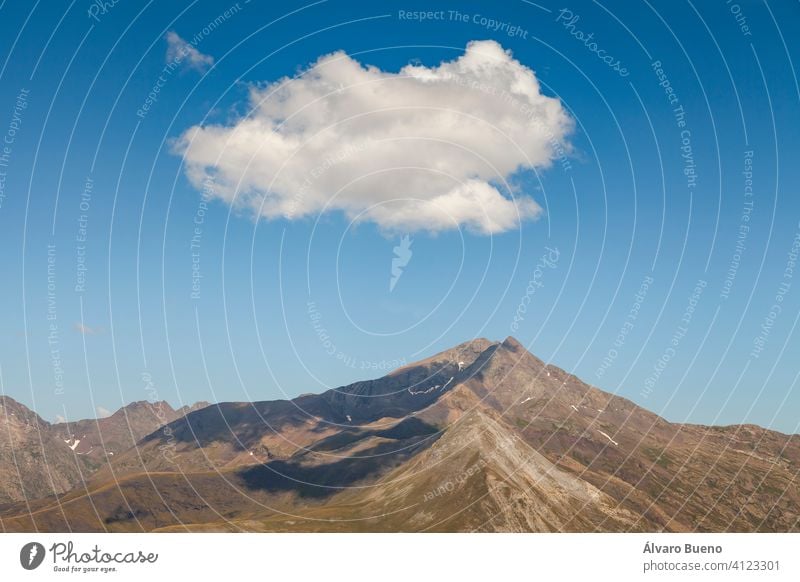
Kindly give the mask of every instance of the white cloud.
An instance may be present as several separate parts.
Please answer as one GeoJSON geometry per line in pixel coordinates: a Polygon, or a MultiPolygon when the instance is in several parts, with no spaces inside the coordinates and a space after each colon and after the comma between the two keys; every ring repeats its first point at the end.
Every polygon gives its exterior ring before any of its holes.
{"type": "Polygon", "coordinates": [[[323,56],[309,69],[295,79],[286,78],[250,90],[250,114],[225,125],[192,126],[172,144],[175,152],[184,156],[187,178],[205,194],[267,218],[300,218],[337,210],[358,221],[372,221],[388,231],[439,231],[462,227],[485,235],[517,228],[521,220],[536,218],[542,210],[533,199],[520,192],[511,193],[501,184],[521,171],[549,167],[556,158],[571,151],[567,138],[575,124],[558,99],[543,95],[534,72],[493,41],[471,41],[463,55],[434,67],[409,65],[394,73],[363,65],[341,51],[323,56]]]}
{"type": "Polygon", "coordinates": [[[167,63],[179,63],[183,64],[187,67],[203,72],[214,63],[214,58],[199,51],[190,43],[181,38],[176,32],[170,30],[165,37],[168,45],[167,49],[166,58],[167,63]]]}
{"type": "Polygon", "coordinates": [[[99,327],[91,327],[80,322],[77,322],[73,324],[74,330],[83,335],[97,335],[103,333],[103,328],[99,327]]]}
{"type": "Polygon", "coordinates": [[[101,406],[97,406],[96,408],[97,418],[105,418],[111,415],[111,411],[101,406]]]}

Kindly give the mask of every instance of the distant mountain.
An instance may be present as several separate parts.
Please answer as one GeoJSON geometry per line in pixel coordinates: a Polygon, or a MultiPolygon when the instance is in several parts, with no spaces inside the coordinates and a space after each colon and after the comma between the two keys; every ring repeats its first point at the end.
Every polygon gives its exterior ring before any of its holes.
{"type": "Polygon", "coordinates": [[[476,339],[380,378],[286,401],[216,404],[185,414],[142,437],[135,446],[115,454],[89,477],[87,485],[60,496],[6,507],[0,513],[6,531],[189,531],[800,531],[800,435],[786,435],[753,426],[710,427],[670,423],[627,400],[602,391],[532,355],[512,337],[503,342],[476,339]]]}
{"type": "Polygon", "coordinates": [[[123,407],[108,417],[53,424],[51,430],[57,437],[67,443],[72,450],[80,455],[84,455],[96,463],[105,463],[116,454],[127,451],[141,439],[159,428],[195,410],[208,406],[207,402],[201,402],[175,410],[165,401],[150,402],[146,401],[137,401],[123,407]]]}
{"type": "Polygon", "coordinates": [[[91,469],[83,459],[77,458],[67,445],[51,434],[51,425],[23,405],[6,396],[0,396],[0,503],[29,500],[67,491],[82,481],[82,476],[90,473],[91,469]]]}
{"type": "Polygon", "coordinates": [[[120,409],[110,417],[65,423],[50,424],[23,405],[7,396],[0,397],[0,503],[31,500],[65,492],[84,483],[86,479],[116,453],[127,451],[142,438],[162,426],[206,405],[201,403],[175,410],[166,402],[135,402],[120,409]]]}

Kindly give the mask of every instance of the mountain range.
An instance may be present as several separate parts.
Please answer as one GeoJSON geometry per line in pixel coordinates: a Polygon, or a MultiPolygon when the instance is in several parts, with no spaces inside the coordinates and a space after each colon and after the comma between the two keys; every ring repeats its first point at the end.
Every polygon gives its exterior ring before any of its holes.
{"type": "Polygon", "coordinates": [[[5,531],[384,531],[591,532],[800,531],[800,435],[787,435],[748,424],[722,427],[672,423],[619,396],[609,394],[532,355],[516,339],[502,341],[472,340],[379,378],[289,400],[200,404],[175,410],[164,402],[130,404],[107,418],[51,425],[9,397],[0,397],[0,415],[7,428],[0,432],[0,527],[5,531]]]}

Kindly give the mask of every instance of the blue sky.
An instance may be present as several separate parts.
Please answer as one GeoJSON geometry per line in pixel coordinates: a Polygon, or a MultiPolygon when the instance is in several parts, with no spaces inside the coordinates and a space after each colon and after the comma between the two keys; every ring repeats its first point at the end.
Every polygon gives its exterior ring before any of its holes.
{"type": "MultiPolygon", "coordinates": [[[[797,433],[799,403],[796,323],[800,314],[800,286],[790,260],[800,224],[797,130],[800,95],[794,71],[800,22],[796,3],[570,3],[382,3],[371,8],[357,2],[273,3],[251,1],[179,5],[75,2],[60,9],[6,2],[0,8],[0,132],[10,140],[0,182],[0,238],[4,261],[0,347],[3,391],[48,417],[82,418],[145,398],[167,399],[174,405],[203,400],[264,400],[315,392],[378,374],[474,337],[517,337],[536,354],[599,387],[620,394],[674,421],[722,424],[749,422],[797,433]],[[190,127],[235,127],[250,111],[250,94],[301,72],[335,50],[388,76],[410,65],[429,68],[460,59],[471,41],[495,41],[536,76],[542,96],[559,100],[575,127],[563,137],[571,149],[566,163],[540,164],[486,180],[504,196],[531,199],[542,208],[538,218],[487,234],[473,227],[426,229],[407,222],[390,229],[378,219],[357,221],[342,209],[266,219],[219,196],[205,201],[175,145],[190,127]],[[193,51],[167,72],[175,38],[194,43],[193,51]],[[394,251],[405,233],[413,242],[401,255],[400,277],[390,289],[394,251]],[[434,11],[424,22],[409,13],[434,11]]],[[[408,174],[388,172],[374,186],[403,198],[418,194],[408,174]]],[[[351,106],[358,94],[342,87],[341,102],[351,106]]],[[[324,177],[314,187],[326,194],[324,177]]]]}

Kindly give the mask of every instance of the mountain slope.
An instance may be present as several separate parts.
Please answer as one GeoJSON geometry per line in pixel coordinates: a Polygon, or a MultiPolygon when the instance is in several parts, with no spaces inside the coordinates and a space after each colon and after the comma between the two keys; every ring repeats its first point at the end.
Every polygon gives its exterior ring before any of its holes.
{"type": "Polygon", "coordinates": [[[323,508],[312,508],[300,514],[298,519],[276,514],[261,522],[235,523],[244,529],[260,531],[456,531],[527,532],[592,531],[596,523],[605,522],[608,531],[633,529],[639,515],[615,508],[617,503],[591,485],[558,468],[527,444],[490,411],[479,407],[467,412],[430,447],[406,464],[382,478],[375,486],[360,490],[349,490],[333,498],[323,508]]]}

